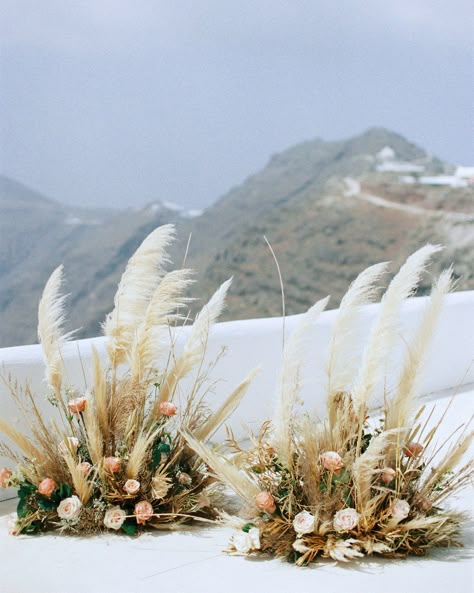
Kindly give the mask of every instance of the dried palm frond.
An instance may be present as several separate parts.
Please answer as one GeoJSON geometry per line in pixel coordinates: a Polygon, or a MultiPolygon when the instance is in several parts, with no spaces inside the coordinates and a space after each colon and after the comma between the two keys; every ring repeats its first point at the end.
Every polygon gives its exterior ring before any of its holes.
{"type": "Polygon", "coordinates": [[[40,333],[56,398],[51,403],[63,402],[58,410],[59,418],[47,420],[35,403],[36,394],[13,383],[6,382],[12,395],[30,426],[31,435],[25,435],[0,418],[0,430],[21,452],[2,444],[0,451],[10,456],[17,465],[15,474],[6,468],[0,469],[1,486],[18,486],[19,501],[16,533],[32,533],[57,529],[74,533],[93,533],[108,529],[124,531],[129,534],[138,533],[146,527],[173,529],[185,521],[210,519],[217,516],[216,505],[221,503],[221,489],[202,457],[189,447],[182,435],[182,430],[199,428],[202,447],[237,407],[255,373],[251,373],[214,413],[205,398],[212,384],[210,374],[214,364],[199,369],[178,406],[166,401],[160,388],[161,377],[169,378],[165,368],[155,368],[161,358],[180,361],[185,367],[177,381],[202,361],[206,350],[209,328],[221,312],[230,281],[226,282],[197,316],[184,350],[183,358],[175,357],[173,340],[167,347],[165,337],[173,334],[177,322],[186,317],[181,310],[189,299],[184,295],[190,283],[190,270],[165,273],[162,268],[167,258],[165,250],[174,234],[173,226],[168,225],[154,232],[144,241],[130,261],[120,283],[113,310],[106,323],[109,363],[104,362],[96,350],[92,351],[92,383],[87,391],[62,386],[61,347],[65,339],[61,330],[63,297],[58,296],[63,268],[56,270],[47,285],[40,307],[40,333]],[[117,365],[129,362],[129,369],[123,366],[118,372],[117,365]]]}

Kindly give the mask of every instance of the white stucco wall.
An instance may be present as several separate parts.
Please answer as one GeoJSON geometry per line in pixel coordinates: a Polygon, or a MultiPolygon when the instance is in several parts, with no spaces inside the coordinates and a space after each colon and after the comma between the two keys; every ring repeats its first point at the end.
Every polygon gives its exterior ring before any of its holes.
{"type": "MultiPolygon", "coordinates": [[[[213,379],[219,379],[212,399],[218,404],[244,377],[254,366],[261,365],[261,369],[239,409],[230,422],[237,436],[245,434],[244,425],[256,430],[262,421],[270,417],[274,404],[275,386],[281,364],[282,318],[272,318],[220,323],[215,325],[210,336],[207,359],[212,361],[224,345],[229,351],[214,370],[213,379]]],[[[474,291],[448,295],[428,358],[420,390],[421,395],[474,382],[474,291]]],[[[325,354],[337,311],[324,312],[314,327],[308,358],[303,375],[303,396],[307,406],[323,415],[325,398],[325,354]]],[[[5,377],[11,375],[21,383],[28,382],[36,394],[39,407],[49,415],[54,410],[46,400],[46,389],[41,348],[37,345],[0,349],[0,373],[5,377]]],[[[404,304],[400,318],[400,338],[393,353],[387,356],[387,365],[390,369],[372,402],[375,407],[382,402],[384,388],[389,391],[396,382],[399,363],[426,303],[426,298],[411,298],[404,304]]],[[[105,352],[105,338],[73,341],[64,350],[67,382],[83,390],[90,380],[91,347],[95,346],[103,356],[105,352]]],[[[378,309],[378,305],[371,305],[364,308],[359,329],[358,345],[354,352],[355,358],[360,357],[370,328],[378,309]]],[[[0,381],[0,416],[15,423],[20,427],[25,427],[4,384],[0,381]]],[[[286,335],[290,335],[301,316],[286,317],[286,335]]],[[[189,328],[177,329],[177,349],[189,332],[189,328]]],[[[0,500],[13,495],[12,491],[0,491],[0,500]]],[[[0,457],[0,466],[6,461],[0,457]]],[[[222,431],[216,438],[224,436],[222,431]]]]}

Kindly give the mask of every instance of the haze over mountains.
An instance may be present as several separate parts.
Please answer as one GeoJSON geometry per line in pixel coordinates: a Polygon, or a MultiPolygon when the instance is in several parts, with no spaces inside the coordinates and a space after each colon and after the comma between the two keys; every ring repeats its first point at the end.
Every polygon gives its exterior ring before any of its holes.
{"type": "MultiPolygon", "coordinates": [[[[148,232],[162,223],[175,222],[179,239],[173,249],[173,260],[181,266],[189,234],[193,233],[186,265],[198,270],[193,295],[205,300],[228,276],[235,276],[224,319],[281,315],[281,298],[276,269],[263,236],[267,236],[278,256],[285,284],[287,314],[302,312],[317,299],[331,293],[334,308],[352,280],[365,266],[387,259],[399,264],[410,252],[428,242],[437,242],[447,246],[430,269],[434,273],[454,261],[459,289],[474,288],[474,186],[468,181],[453,176],[454,166],[433,157],[404,138],[383,128],[374,128],[349,140],[329,142],[320,139],[304,142],[272,157],[266,167],[233,189],[203,212],[185,210],[168,202],[156,202],[142,209],[120,211],[71,208],[53,201],[9,178],[0,177],[0,347],[36,342],[36,308],[43,287],[53,268],[64,262],[67,280],[68,312],[71,327],[82,327],[79,337],[98,335],[106,313],[111,309],[115,290],[127,260],[148,232]]],[[[428,291],[432,278],[426,277],[421,290],[428,291]]]]}

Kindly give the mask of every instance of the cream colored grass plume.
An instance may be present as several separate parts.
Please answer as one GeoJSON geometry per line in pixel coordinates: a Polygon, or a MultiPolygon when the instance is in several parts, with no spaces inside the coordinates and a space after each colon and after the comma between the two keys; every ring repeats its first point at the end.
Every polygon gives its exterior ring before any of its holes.
{"type": "Polygon", "coordinates": [[[360,370],[352,390],[352,395],[356,413],[362,418],[365,413],[365,408],[381,375],[383,363],[389,354],[396,338],[397,317],[401,306],[404,300],[413,294],[429,259],[442,248],[437,245],[426,245],[408,257],[398,273],[391,282],[382,300],[378,316],[370,332],[368,344],[364,352],[360,370]]]}
{"type": "MultiPolygon", "coordinates": [[[[62,267],[58,268],[47,283],[39,309],[39,332],[47,361],[50,384],[55,387],[56,399],[49,398],[52,405],[62,404],[53,414],[42,414],[34,399],[45,395],[20,389],[14,382],[8,383],[13,399],[25,416],[31,435],[16,429],[0,418],[0,430],[16,447],[0,444],[1,453],[10,455],[17,471],[0,467],[0,486],[17,487],[19,499],[16,533],[33,533],[55,530],[86,534],[120,530],[128,534],[139,533],[147,528],[172,529],[186,521],[216,519],[222,499],[222,488],[205,462],[215,454],[207,453],[206,442],[238,406],[255,374],[251,372],[215,411],[207,400],[216,379],[212,376],[218,359],[203,366],[210,327],[222,311],[230,280],[223,284],[197,316],[181,356],[175,359],[173,339],[177,324],[187,320],[188,289],[191,282],[191,271],[186,269],[166,273],[163,267],[167,260],[166,250],[174,234],[174,228],[167,224],[147,237],[131,259],[121,279],[113,310],[105,324],[110,360],[103,362],[96,350],[92,350],[92,377],[87,387],[63,386],[61,349],[67,337],[62,331],[64,298],[60,294],[62,267]],[[171,396],[177,383],[196,365],[197,370],[175,404],[163,396],[163,388],[171,396]],[[198,438],[193,440],[196,450],[190,448],[181,434],[188,429],[198,430],[198,438]],[[195,452],[200,445],[205,459],[195,452]],[[170,361],[174,371],[166,368],[170,361]]],[[[243,476],[239,483],[245,496],[253,493],[252,482],[243,476]]],[[[239,470],[230,468],[234,480],[239,470]]]]}
{"type": "Polygon", "coordinates": [[[311,332],[316,321],[329,302],[329,297],[325,297],[313,305],[305,314],[293,332],[284,351],[281,374],[277,396],[277,408],[273,417],[274,429],[273,442],[275,448],[284,462],[289,463],[292,457],[291,450],[294,407],[297,402],[301,389],[301,372],[305,357],[311,337],[311,332]]]}
{"type": "Polygon", "coordinates": [[[131,348],[137,328],[143,319],[152,296],[162,277],[164,264],[168,262],[167,248],[171,243],[175,234],[174,225],[168,224],[160,227],[147,236],[135,253],[130,259],[120,281],[114,300],[114,309],[107,317],[103,327],[104,334],[109,337],[109,355],[114,367],[124,362],[131,348]]]}
{"type": "MultiPolygon", "coordinates": [[[[439,445],[434,443],[434,438],[444,419],[431,426],[432,412],[422,419],[423,407],[411,418],[411,408],[416,396],[422,365],[440,313],[444,297],[451,287],[452,270],[443,272],[432,290],[404,362],[398,387],[391,397],[387,393],[386,415],[367,416],[369,398],[382,375],[382,363],[391,364],[390,349],[399,335],[397,319],[403,301],[414,292],[427,262],[440,247],[428,245],[410,256],[390,284],[383,298],[355,379],[344,372],[342,361],[350,359],[355,327],[361,306],[373,298],[386,264],[371,267],[357,278],[342,301],[328,349],[329,382],[326,419],[321,420],[308,412],[298,412],[295,405],[300,395],[300,372],[309,350],[308,331],[327,301],[320,301],[302,320],[287,345],[278,388],[278,405],[272,421],[263,424],[259,434],[251,437],[251,445],[245,450],[231,438],[228,443],[235,448],[234,465],[186,435],[189,444],[198,451],[221,479],[244,499],[244,508],[252,510],[231,540],[228,551],[234,554],[269,552],[301,566],[323,557],[331,557],[339,561],[353,561],[366,555],[404,556],[412,553],[421,554],[433,546],[457,546],[463,515],[442,508],[438,505],[473,480],[473,461],[462,462],[473,437],[468,422],[439,445]]],[[[230,518],[227,525],[239,528],[239,522],[230,518]]]]}
{"type": "Polygon", "coordinates": [[[388,430],[394,428],[406,426],[413,402],[414,397],[421,375],[422,366],[433,337],[437,322],[441,313],[445,297],[450,292],[453,283],[452,274],[452,267],[442,273],[432,289],[431,297],[428,302],[415,336],[408,348],[405,362],[399,379],[395,397],[386,405],[385,418],[385,428],[388,430]]]}
{"type": "Polygon", "coordinates": [[[338,311],[332,332],[327,363],[328,387],[328,396],[347,390],[352,379],[353,365],[353,355],[355,336],[355,326],[361,307],[373,301],[377,295],[379,288],[378,283],[387,270],[389,263],[383,262],[369,267],[359,274],[342,299],[338,311]]]}
{"type": "Polygon", "coordinates": [[[42,346],[46,367],[46,378],[49,385],[53,388],[58,400],[62,402],[61,390],[64,366],[62,349],[74,332],[64,333],[63,326],[65,319],[64,306],[67,295],[62,295],[61,290],[63,282],[63,266],[61,265],[54,270],[46,284],[38,308],[38,337],[42,346]]]}
{"type": "Polygon", "coordinates": [[[164,378],[159,391],[159,400],[155,407],[155,413],[157,413],[159,407],[159,403],[167,401],[172,399],[177,385],[202,359],[206,348],[210,329],[221,313],[225,305],[225,298],[232,282],[232,277],[221,285],[208,302],[202,309],[197,316],[191,330],[190,336],[186,341],[183,351],[174,361],[164,378]]]}

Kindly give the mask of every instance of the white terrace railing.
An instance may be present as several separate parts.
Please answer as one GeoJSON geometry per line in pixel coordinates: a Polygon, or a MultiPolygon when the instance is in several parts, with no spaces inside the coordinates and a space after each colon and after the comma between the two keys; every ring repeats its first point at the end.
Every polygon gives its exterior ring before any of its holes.
{"type": "MultiPolygon", "coordinates": [[[[229,350],[212,372],[216,403],[223,399],[255,366],[261,365],[261,369],[240,407],[229,422],[237,436],[243,436],[247,427],[256,430],[263,420],[270,418],[274,406],[275,386],[281,362],[282,344],[282,318],[271,318],[219,323],[212,328],[208,345],[207,360],[213,361],[224,346],[229,350]]],[[[447,298],[427,360],[420,388],[421,396],[474,383],[474,291],[450,294],[447,298]]],[[[324,312],[315,326],[302,377],[303,387],[302,395],[307,407],[323,416],[325,403],[325,356],[337,310],[324,312]]],[[[47,400],[43,360],[40,345],[31,345],[0,349],[0,373],[5,378],[10,376],[23,384],[27,382],[37,396],[38,407],[48,414],[53,410],[47,400]]],[[[404,355],[426,302],[426,298],[410,298],[403,306],[400,318],[400,338],[393,352],[387,355],[387,373],[371,403],[375,408],[382,403],[384,393],[390,392],[397,380],[397,370],[404,355]]],[[[85,390],[90,382],[92,350],[93,345],[105,358],[105,338],[94,338],[69,343],[63,352],[66,369],[66,382],[80,390],[85,390]]],[[[354,352],[354,359],[360,356],[379,305],[369,305],[363,309],[358,330],[358,345],[354,352]]],[[[24,421],[20,418],[5,384],[0,381],[0,416],[25,429],[24,421]]],[[[178,351],[189,330],[187,327],[176,329],[176,347],[178,351]]],[[[290,335],[300,316],[286,317],[285,323],[286,335],[290,335]]],[[[15,492],[2,490],[0,500],[14,496],[15,492]]],[[[222,429],[215,439],[226,438],[222,429]]],[[[6,461],[0,458],[0,467],[6,461]]]]}

